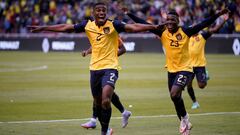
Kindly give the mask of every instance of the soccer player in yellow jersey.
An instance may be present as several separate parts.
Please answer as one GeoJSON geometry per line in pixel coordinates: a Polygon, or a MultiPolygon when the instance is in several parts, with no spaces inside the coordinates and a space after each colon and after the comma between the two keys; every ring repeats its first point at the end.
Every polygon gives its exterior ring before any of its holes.
{"type": "Polygon", "coordinates": [[[220,30],[220,29],[228,19],[228,15],[223,15],[224,21],[218,25],[212,28],[208,28],[210,29],[206,31],[201,32],[203,33],[198,33],[190,37],[189,45],[189,49],[191,65],[193,66],[193,73],[194,73],[192,77],[187,85],[187,90],[189,95],[193,102],[192,107],[190,108],[195,109],[201,106],[199,104],[196,99],[196,98],[192,84],[192,81],[194,78],[195,75],[200,89],[201,88],[202,89],[206,87],[207,83],[207,79],[208,75],[206,72],[206,63],[205,53],[204,49],[205,49],[206,40],[214,33],[220,30]]]}
{"type": "Polygon", "coordinates": [[[108,130],[112,110],[111,109],[111,98],[115,88],[115,84],[118,78],[118,70],[119,66],[117,53],[118,51],[118,33],[123,32],[139,32],[151,30],[158,28],[154,25],[138,24],[126,24],[122,22],[117,20],[113,21],[107,19],[107,5],[101,2],[94,4],[93,11],[94,20],[84,20],[79,23],[74,25],[70,24],[63,24],[48,26],[29,26],[32,32],[50,31],[55,32],[85,32],[90,42],[92,48],[92,52],[90,66],[90,79],[92,95],[96,106],[97,115],[101,125],[101,134],[104,135],[112,134],[112,129],[108,130]]]}
{"type": "MultiPolygon", "coordinates": [[[[186,111],[184,103],[182,97],[182,91],[188,83],[192,75],[193,69],[190,63],[189,44],[189,40],[192,35],[197,34],[201,30],[213,23],[219,16],[228,12],[228,9],[225,9],[196,25],[192,27],[179,27],[179,15],[173,10],[167,14],[166,25],[154,30],[149,30],[153,33],[160,37],[162,44],[165,49],[166,58],[166,62],[168,73],[168,84],[169,88],[170,96],[174,104],[178,117],[180,120],[180,126],[179,130],[182,135],[189,135],[192,127],[191,123],[189,121],[189,117],[186,111]]],[[[148,24],[146,21],[141,19],[130,13],[125,12],[132,20],[138,23],[148,24]]]]}
{"type": "MultiPolygon", "coordinates": [[[[112,97],[111,101],[114,106],[122,113],[122,127],[125,128],[127,126],[129,117],[131,116],[131,112],[125,109],[121,102],[119,97],[116,93],[115,91],[112,96],[112,97]]],[[[83,124],[81,124],[81,126],[87,129],[90,128],[96,128],[97,124],[97,114],[96,110],[94,103],[93,104],[93,111],[92,118],[87,122],[83,124]]],[[[123,42],[121,38],[119,38],[119,43],[118,56],[120,56],[124,54],[125,52],[126,54],[126,49],[123,44],[123,42]]],[[[82,51],[82,55],[83,57],[87,56],[87,55],[92,53],[92,51],[91,46],[89,49],[82,51]]]]}

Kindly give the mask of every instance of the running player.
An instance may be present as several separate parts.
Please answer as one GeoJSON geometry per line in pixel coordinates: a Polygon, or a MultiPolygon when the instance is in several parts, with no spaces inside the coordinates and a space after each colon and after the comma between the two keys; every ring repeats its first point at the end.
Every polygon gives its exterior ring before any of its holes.
{"type": "Polygon", "coordinates": [[[208,78],[209,78],[206,69],[206,62],[205,53],[204,49],[205,49],[206,40],[214,33],[218,32],[227,20],[228,18],[228,14],[223,16],[224,20],[223,22],[213,28],[209,28],[209,30],[205,31],[201,32],[203,33],[198,33],[190,37],[189,45],[189,49],[191,65],[193,66],[193,73],[194,73],[187,86],[187,90],[189,95],[193,102],[191,109],[196,109],[200,107],[199,103],[197,102],[193,87],[192,82],[194,78],[195,75],[200,89],[201,88],[202,89],[206,87],[208,78]]]}
{"type": "Polygon", "coordinates": [[[138,24],[126,24],[117,20],[113,21],[107,19],[107,5],[104,3],[99,2],[99,3],[94,4],[93,11],[94,20],[84,20],[78,24],[73,25],[71,24],[63,24],[48,26],[29,26],[32,32],[50,31],[53,32],[85,32],[89,40],[92,47],[92,52],[90,66],[90,79],[92,95],[94,99],[94,107],[96,108],[97,116],[100,122],[101,126],[101,134],[104,135],[112,134],[112,129],[108,129],[110,121],[112,111],[111,106],[111,100],[113,92],[114,92],[115,84],[118,78],[118,68],[119,66],[117,53],[118,51],[118,33],[123,32],[139,32],[151,30],[158,28],[154,25],[138,24]]]}
{"type": "MultiPolygon", "coordinates": [[[[193,69],[190,63],[189,47],[188,46],[189,42],[189,38],[193,35],[198,33],[199,31],[213,23],[218,17],[228,12],[228,9],[225,9],[196,25],[192,27],[179,27],[179,15],[173,10],[167,13],[166,26],[159,27],[155,30],[149,30],[160,37],[162,44],[165,49],[166,59],[168,74],[168,84],[170,95],[176,109],[177,115],[180,120],[180,126],[179,130],[182,135],[189,135],[191,130],[192,126],[189,120],[189,117],[186,111],[184,103],[182,97],[182,91],[189,81],[192,75],[193,69]]],[[[150,24],[143,20],[130,13],[128,13],[126,9],[123,9],[128,16],[134,21],[138,23],[150,24]]]]}
{"type": "MultiPolygon", "coordinates": [[[[120,100],[118,95],[117,95],[115,91],[112,96],[112,97],[111,101],[114,106],[122,113],[122,128],[125,128],[127,126],[129,117],[131,116],[131,112],[125,109],[120,100]]],[[[92,119],[91,117],[90,121],[89,121],[85,123],[80,125],[84,128],[96,128],[97,122],[97,115],[96,108],[94,107],[95,105],[93,105],[93,110],[92,119]]],[[[123,42],[121,38],[119,38],[119,43],[118,56],[120,56],[125,53],[126,53],[126,49],[123,44],[123,42]]],[[[82,51],[82,56],[85,57],[89,54],[93,53],[92,52],[91,46],[89,49],[82,51]]],[[[94,104],[94,102],[92,103],[94,104]]]]}

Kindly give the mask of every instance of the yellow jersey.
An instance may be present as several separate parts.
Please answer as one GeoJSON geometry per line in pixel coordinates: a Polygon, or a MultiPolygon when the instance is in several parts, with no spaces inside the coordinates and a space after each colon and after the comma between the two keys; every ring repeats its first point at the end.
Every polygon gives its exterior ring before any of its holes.
{"type": "Polygon", "coordinates": [[[120,23],[119,21],[114,23],[113,21],[107,20],[105,24],[101,26],[100,27],[96,25],[95,21],[89,20],[74,26],[75,30],[76,31],[80,32],[85,31],[86,34],[89,40],[92,47],[92,51],[90,65],[90,70],[112,69],[119,69],[118,52],[119,41],[118,40],[119,37],[118,32],[124,29],[124,24],[120,23]],[[119,30],[117,32],[116,28],[117,29],[119,30]]]}
{"type": "Polygon", "coordinates": [[[179,27],[178,31],[173,34],[171,33],[166,29],[163,32],[161,36],[161,41],[165,49],[166,57],[166,63],[168,72],[173,73],[181,71],[187,71],[192,72],[193,70],[191,65],[190,64],[190,60],[188,42],[189,44],[189,38],[183,31],[181,27],[179,27]]]}
{"type": "Polygon", "coordinates": [[[206,41],[202,35],[203,34],[198,34],[190,37],[189,46],[189,50],[191,62],[191,65],[194,67],[199,67],[206,66],[205,49],[205,47],[206,41]]]}

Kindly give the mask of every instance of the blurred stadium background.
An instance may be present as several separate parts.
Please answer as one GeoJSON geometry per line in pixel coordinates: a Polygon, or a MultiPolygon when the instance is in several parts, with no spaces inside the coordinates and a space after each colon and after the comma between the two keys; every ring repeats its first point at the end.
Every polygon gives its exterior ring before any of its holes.
{"type": "MultiPolygon", "coordinates": [[[[91,8],[94,2],[98,0],[0,0],[0,32],[9,33],[28,33],[26,26],[29,25],[45,25],[65,23],[72,24],[77,23],[84,19],[91,17],[91,8]]],[[[240,1],[238,0],[235,1],[231,0],[108,0],[109,6],[109,18],[114,19],[122,20],[125,22],[131,22],[128,17],[123,15],[118,9],[119,5],[124,5],[128,7],[131,11],[135,13],[140,17],[144,18],[150,22],[156,24],[162,20],[160,18],[164,17],[169,9],[176,9],[176,10],[180,16],[180,25],[190,25],[196,22],[198,22],[209,16],[213,14],[220,9],[224,8],[230,3],[232,3],[232,7],[237,9],[232,15],[227,24],[218,33],[240,33],[240,1]]]]}
{"type": "MultiPolygon", "coordinates": [[[[80,52],[90,46],[85,34],[44,33],[37,34],[27,31],[27,25],[47,25],[64,23],[73,24],[91,16],[91,7],[96,0],[0,0],[0,135],[67,135],[95,135],[99,133],[99,122],[96,130],[86,130],[81,128],[80,124],[86,121],[91,115],[92,99],[89,86],[89,73],[88,69],[89,57],[82,58],[80,52]]],[[[194,135],[240,135],[240,62],[239,58],[240,50],[240,0],[120,0],[108,0],[109,6],[109,18],[121,20],[128,23],[133,23],[128,17],[123,15],[117,7],[121,5],[127,6],[130,11],[154,24],[161,22],[169,9],[175,9],[180,15],[180,24],[187,27],[193,23],[198,22],[230,4],[233,11],[229,19],[222,29],[207,41],[206,50],[208,63],[207,67],[211,78],[205,90],[196,89],[196,95],[201,106],[198,110],[191,110],[191,100],[185,91],[184,99],[194,127],[192,133],[194,135]]],[[[178,135],[178,121],[171,101],[169,97],[167,86],[167,74],[164,68],[165,58],[160,44],[153,34],[147,33],[121,34],[128,52],[119,59],[122,66],[116,90],[125,106],[134,113],[128,128],[122,129],[120,125],[120,113],[114,108],[111,123],[116,135],[178,135]]],[[[216,24],[222,22],[221,18],[216,21],[216,24]]]]}

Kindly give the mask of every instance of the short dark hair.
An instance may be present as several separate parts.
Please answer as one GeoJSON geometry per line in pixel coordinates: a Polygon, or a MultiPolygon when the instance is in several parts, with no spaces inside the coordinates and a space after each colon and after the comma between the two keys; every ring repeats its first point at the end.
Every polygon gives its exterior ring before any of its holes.
{"type": "Polygon", "coordinates": [[[171,10],[167,13],[170,15],[174,15],[178,17],[179,17],[178,13],[174,10],[171,10]]]}
{"type": "Polygon", "coordinates": [[[107,4],[103,2],[98,2],[94,4],[93,8],[94,8],[99,5],[102,5],[107,6],[107,4]]]}

